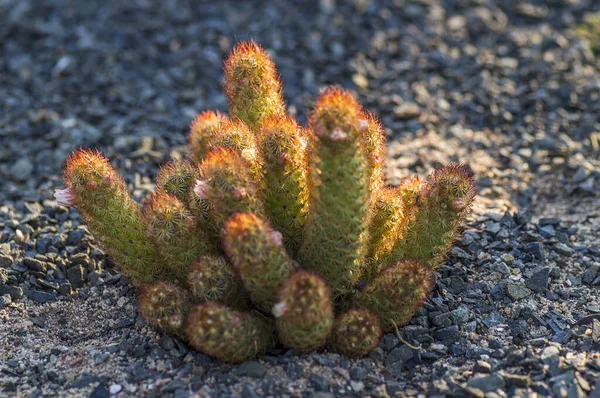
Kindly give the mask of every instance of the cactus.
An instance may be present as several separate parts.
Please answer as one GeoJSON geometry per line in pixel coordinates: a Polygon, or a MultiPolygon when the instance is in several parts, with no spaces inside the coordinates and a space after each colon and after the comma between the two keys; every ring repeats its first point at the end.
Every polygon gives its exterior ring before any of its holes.
{"type": "Polygon", "coordinates": [[[143,285],[140,289],[138,297],[138,306],[141,313],[149,324],[154,327],[163,332],[185,338],[183,331],[183,323],[189,309],[189,304],[186,291],[178,286],[165,282],[159,281],[151,284],[143,285]]]}
{"type": "Polygon", "coordinates": [[[206,302],[192,307],[185,321],[184,329],[191,345],[200,351],[209,355],[227,362],[242,362],[258,355],[264,354],[273,343],[272,324],[261,315],[253,312],[243,312],[215,302],[206,302]]]}
{"type": "Polygon", "coordinates": [[[236,308],[247,309],[249,305],[247,295],[242,287],[241,282],[234,272],[232,267],[223,256],[201,256],[189,267],[186,282],[187,287],[192,297],[198,302],[213,301],[217,301],[236,308]]]}
{"type": "Polygon", "coordinates": [[[303,233],[303,241],[299,251],[299,262],[305,268],[314,270],[322,276],[337,296],[347,293],[358,280],[366,240],[364,236],[367,228],[369,196],[368,187],[369,180],[367,159],[364,152],[360,119],[362,110],[350,93],[330,87],[318,98],[310,120],[312,133],[309,145],[309,190],[310,194],[309,211],[303,233]]]}
{"type": "Polygon", "coordinates": [[[272,229],[269,225],[252,213],[237,213],[229,218],[222,231],[222,237],[223,247],[227,255],[233,264],[252,300],[257,308],[268,313],[276,301],[279,290],[293,270],[294,266],[283,245],[281,233],[272,229]]]}
{"type": "Polygon", "coordinates": [[[157,250],[164,260],[167,268],[182,282],[186,280],[188,266],[198,257],[209,253],[210,247],[206,232],[199,228],[192,215],[177,197],[158,191],[150,195],[146,202],[142,216],[148,234],[153,241],[157,250]]]}
{"type": "Polygon", "coordinates": [[[311,351],[324,346],[330,334],[333,323],[333,306],[329,289],[325,283],[318,275],[305,271],[299,271],[290,277],[282,288],[279,294],[279,301],[273,308],[279,338],[285,346],[301,351],[311,351]]]}
{"type": "Polygon", "coordinates": [[[392,331],[395,327],[406,323],[426,299],[433,283],[433,270],[416,260],[403,260],[386,269],[376,278],[354,294],[354,302],[357,307],[363,307],[368,309],[379,318],[384,331],[392,331]]]}
{"type": "Polygon", "coordinates": [[[391,331],[408,321],[426,298],[433,285],[435,273],[458,234],[474,198],[473,179],[468,168],[453,163],[438,169],[425,179],[415,176],[405,179],[396,187],[385,187],[383,169],[385,146],[384,130],[375,116],[362,108],[349,92],[330,87],[322,92],[309,116],[309,128],[303,127],[285,112],[280,82],[272,60],[265,51],[253,42],[237,45],[225,63],[224,86],[229,106],[229,115],[208,111],[200,113],[191,124],[189,134],[189,159],[168,162],[158,171],[156,189],[148,198],[142,210],[131,198],[122,179],[99,152],[78,149],[67,161],[64,176],[64,188],[54,194],[61,204],[77,206],[86,224],[124,274],[140,289],[138,302],[141,314],[153,328],[180,338],[201,352],[227,362],[240,362],[265,353],[274,343],[303,352],[327,348],[350,357],[364,356],[377,346],[382,331],[391,331]]]}
{"type": "Polygon", "coordinates": [[[285,109],[282,97],[281,84],[273,62],[264,49],[252,42],[242,43],[235,47],[226,61],[224,66],[225,76],[223,84],[229,107],[229,111],[232,116],[238,118],[252,128],[259,124],[268,116],[285,113],[285,109]]]}
{"type": "Polygon", "coordinates": [[[308,206],[306,139],[302,130],[290,116],[274,115],[266,118],[260,125],[257,131],[258,148],[262,161],[263,194],[267,213],[275,228],[283,234],[285,245],[290,252],[295,253],[299,247],[301,240],[302,228],[305,222],[308,206]]]}
{"type": "Polygon", "coordinates": [[[330,339],[330,345],[333,350],[350,357],[361,357],[366,355],[378,345],[382,333],[379,318],[364,308],[357,308],[351,309],[337,318],[334,324],[330,339]]]}

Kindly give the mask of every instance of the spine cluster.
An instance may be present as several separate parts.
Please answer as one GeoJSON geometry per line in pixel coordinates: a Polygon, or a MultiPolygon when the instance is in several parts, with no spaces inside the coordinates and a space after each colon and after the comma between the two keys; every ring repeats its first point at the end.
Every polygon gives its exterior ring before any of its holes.
{"type": "Polygon", "coordinates": [[[125,275],[139,288],[139,307],[148,324],[159,330],[180,337],[197,350],[227,362],[240,362],[264,353],[276,343],[302,352],[326,348],[347,356],[364,356],[376,346],[382,334],[406,323],[426,299],[434,283],[435,273],[456,237],[474,198],[472,175],[466,167],[455,163],[439,168],[426,178],[409,177],[396,187],[384,186],[385,135],[377,118],[361,106],[349,92],[331,87],[322,91],[309,115],[309,127],[301,127],[285,111],[280,80],[269,54],[255,43],[239,43],[226,60],[224,85],[230,115],[209,111],[201,112],[191,123],[189,135],[189,159],[169,162],[159,169],[155,191],[140,205],[131,199],[123,180],[99,152],[79,149],[67,160],[64,176],[64,188],[55,195],[62,204],[76,206],[90,229],[125,275]]]}

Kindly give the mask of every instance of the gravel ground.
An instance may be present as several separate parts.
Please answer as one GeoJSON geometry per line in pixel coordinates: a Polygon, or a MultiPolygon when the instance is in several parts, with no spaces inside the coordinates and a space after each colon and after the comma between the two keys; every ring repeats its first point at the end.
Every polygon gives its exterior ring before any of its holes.
{"type": "Polygon", "coordinates": [[[211,2],[138,0],[134,1],[0,0],[0,396],[206,396],[210,397],[453,396],[497,397],[518,396],[600,397],[600,100],[600,63],[588,43],[577,35],[581,22],[600,7],[595,0],[479,0],[231,1],[211,2]],[[253,38],[267,48],[280,68],[290,111],[304,121],[306,110],[322,85],[334,83],[353,90],[361,101],[383,119],[389,133],[387,176],[392,185],[410,173],[427,174],[436,164],[453,160],[469,164],[477,174],[479,195],[464,234],[439,272],[433,294],[409,324],[386,337],[368,358],[352,361],[330,353],[300,354],[280,350],[237,366],[224,365],[190,350],[178,340],[154,333],[137,314],[134,292],[89,234],[75,210],[61,207],[52,198],[53,189],[61,187],[60,174],[65,156],[78,146],[96,146],[113,160],[139,200],[150,190],[158,164],[183,155],[187,125],[198,110],[226,108],[220,88],[222,59],[237,40],[253,38]]]}

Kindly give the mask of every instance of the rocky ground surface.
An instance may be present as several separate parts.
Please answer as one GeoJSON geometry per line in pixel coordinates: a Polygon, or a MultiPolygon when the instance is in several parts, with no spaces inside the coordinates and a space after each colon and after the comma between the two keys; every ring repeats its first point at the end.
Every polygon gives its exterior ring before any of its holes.
{"type": "Polygon", "coordinates": [[[600,397],[600,100],[600,63],[589,42],[581,39],[582,24],[600,7],[594,0],[480,0],[230,1],[212,2],[136,0],[132,1],[0,0],[0,396],[169,396],[250,397],[413,396],[521,396],[600,397]],[[299,354],[279,350],[237,366],[224,365],[191,350],[179,341],[151,331],[137,314],[134,291],[90,236],[75,210],[59,206],[52,198],[53,189],[61,187],[60,174],[66,155],[79,146],[98,147],[114,161],[139,200],[149,191],[158,165],[184,153],[187,124],[198,110],[226,108],[220,88],[222,59],[237,39],[254,38],[268,49],[280,69],[290,112],[305,121],[306,110],[322,85],[334,83],[353,90],[361,101],[383,119],[389,135],[387,174],[392,185],[410,173],[427,174],[436,164],[455,160],[468,163],[477,174],[479,195],[464,234],[441,269],[432,295],[414,318],[396,334],[388,334],[368,358],[352,361],[330,353],[299,354]]]}

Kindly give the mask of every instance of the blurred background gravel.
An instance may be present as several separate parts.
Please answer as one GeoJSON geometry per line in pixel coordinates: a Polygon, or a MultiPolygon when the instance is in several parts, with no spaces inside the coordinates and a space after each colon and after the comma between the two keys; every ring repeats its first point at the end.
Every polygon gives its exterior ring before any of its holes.
{"type": "Polygon", "coordinates": [[[593,0],[479,0],[145,1],[0,0],[0,393],[10,396],[246,396],[458,396],[600,396],[600,293],[600,159],[600,13],[600,4],[593,0]],[[208,109],[227,110],[221,89],[222,61],[236,41],[253,38],[273,56],[283,80],[288,110],[302,122],[321,86],[332,83],[353,90],[361,102],[382,118],[388,134],[387,178],[392,185],[411,173],[426,174],[439,163],[461,160],[477,172],[479,196],[469,225],[440,273],[432,297],[399,336],[390,334],[367,360],[349,361],[334,354],[278,352],[235,367],[218,364],[169,337],[156,335],[137,315],[133,292],[83,226],[76,211],[59,206],[52,198],[53,189],[61,187],[60,175],[66,155],[79,146],[99,148],[124,175],[137,200],[151,190],[157,167],[164,161],[184,155],[188,124],[197,112],[208,109]]]}

